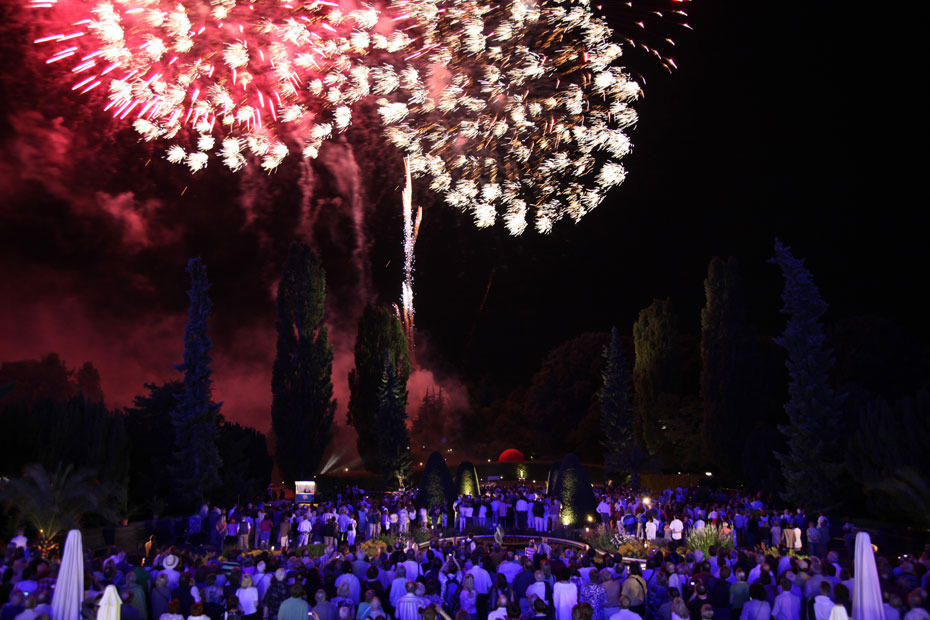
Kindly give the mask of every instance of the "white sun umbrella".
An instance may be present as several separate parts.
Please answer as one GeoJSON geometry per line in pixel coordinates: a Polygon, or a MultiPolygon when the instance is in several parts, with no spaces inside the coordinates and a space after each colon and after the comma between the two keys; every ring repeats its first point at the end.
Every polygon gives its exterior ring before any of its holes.
{"type": "Polygon", "coordinates": [[[856,537],[854,564],[854,582],[852,606],[852,620],[871,620],[884,618],[883,602],[874,554],[869,534],[865,532],[859,532],[856,537]]]}
{"type": "Polygon", "coordinates": [[[69,531],[65,544],[60,568],[55,586],[52,602],[52,620],[81,620],[81,607],[84,596],[84,566],[83,549],[81,532],[77,529],[69,531]]]}
{"type": "Polygon", "coordinates": [[[116,586],[111,584],[106,587],[98,607],[96,620],[120,620],[121,607],[122,602],[116,586]]]}

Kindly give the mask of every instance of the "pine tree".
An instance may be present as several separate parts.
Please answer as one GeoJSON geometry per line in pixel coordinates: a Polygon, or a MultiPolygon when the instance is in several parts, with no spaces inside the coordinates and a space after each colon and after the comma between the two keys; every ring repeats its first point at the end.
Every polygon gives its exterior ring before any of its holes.
{"type": "Polygon", "coordinates": [[[171,418],[175,440],[174,463],[172,469],[175,497],[178,503],[186,507],[202,501],[211,490],[218,486],[221,461],[217,446],[218,428],[217,417],[221,404],[212,402],[211,352],[212,345],[208,335],[208,321],[212,304],[208,294],[209,285],[205,267],[199,257],[188,261],[187,270],[191,279],[189,314],[185,332],[184,362],[175,367],[184,373],[183,388],[176,408],[172,411],[171,418]]]}
{"type": "Polygon", "coordinates": [[[624,452],[629,449],[633,441],[633,411],[630,392],[632,376],[628,363],[624,355],[618,329],[612,328],[610,341],[604,349],[605,366],[602,372],[602,385],[598,394],[601,416],[601,440],[603,447],[606,467],[609,472],[620,472],[624,452]]]}
{"type": "Polygon", "coordinates": [[[749,324],[738,262],[732,257],[725,261],[715,256],[710,262],[704,285],[706,301],[701,313],[701,357],[702,363],[700,385],[703,410],[702,438],[705,451],[710,461],[727,473],[733,475],[738,469],[744,440],[749,431],[750,416],[757,404],[761,387],[757,378],[760,371],[751,328],[749,324]]]}
{"type": "Polygon", "coordinates": [[[789,375],[789,401],[784,405],[789,424],[778,427],[788,442],[788,451],[778,455],[786,485],[784,499],[810,509],[822,509],[833,505],[835,498],[835,486],[840,473],[837,434],[841,415],[840,402],[828,380],[834,364],[833,353],[825,346],[825,337],[821,319],[827,308],[812,277],[803,260],[795,258],[788,247],[776,239],[774,263],[779,267],[785,280],[782,311],[788,318],[785,330],[775,341],[788,352],[786,363],[789,375]]]}
{"type": "Polygon", "coordinates": [[[316,474],[326,448],[332,440],[332,426],[336,403],[333,397],[332,373],[333,351],[328,339],[328,330],[323,322],[326,294],[325,273],[317,257],[310,247],[302,243],[293,243],[290,248],[278,289],[277,302],[277,348],[272,377],[272,425],[276,440],[276,458],[283,477],[289,481],[309,478],[316,474]]]}
{"type": "Polygon", "coordinates": [[[357,446],[359,453],[367,469],[373,472],[379,467],[379,442],[380,430],[376,425],[378,406],[378,392],[382,379],[384,367],[384,355],[387,351],[390,361],[396,370],[398,382],[405,386],[410,372],[408,349],[400,321],[388,309],[368,304],[360,318],[355,347],[355,367],[349,374],[350,397],[347,418],[358,434],[357,446]]]}
{"type": "Polygon", "coordinates": [[[406,424],[406,407],[407,399],[406,380],[396,368],[387,350],[383,357],[383,367],[381,380],[377,393],[377,407],[375,421],[377,432],[377,455],[380,468],[389,486],[403,489],[410,473],[410,454],[409,437],[406,424]]]}

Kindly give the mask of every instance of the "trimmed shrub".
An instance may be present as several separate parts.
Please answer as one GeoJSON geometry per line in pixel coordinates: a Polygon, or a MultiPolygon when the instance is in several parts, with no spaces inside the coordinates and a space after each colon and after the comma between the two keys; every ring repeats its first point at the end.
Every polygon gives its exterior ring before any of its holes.
{"type": "Polygon", "coordinates": [[[458,495],[462,495],[474,497],[480,496],[480,488],[475,465],[468,461],[463,461],[458,467],[456,475],[456,490],[458,495]]]}
{"type": "Polygon", "coordinates": [[[419,507],[425,507],[429,509],[437,507],[445,508],[454,499],[455,489],[452,478],[445,460],[441,453],[434,451],[429,457],[423,470],[416,496],[415,504],[419,507]]]}
{"type": "Polygon", "coordinates": [[[567,526],[582,527],[587,523],[597,523],[596,507],[597,503],[586,471],[576,455],[569,453],[562,460],[556,485],[557,495],[562,505],[561,514],[561,524],[567,526]]]}
{"type": "Polygon", "coordinates": [[[558,484],[559,472],[561,465],[561,461],[555,461],[550,468],[548,476],[546,494],[550,497],[558,497],[558,484]]]}

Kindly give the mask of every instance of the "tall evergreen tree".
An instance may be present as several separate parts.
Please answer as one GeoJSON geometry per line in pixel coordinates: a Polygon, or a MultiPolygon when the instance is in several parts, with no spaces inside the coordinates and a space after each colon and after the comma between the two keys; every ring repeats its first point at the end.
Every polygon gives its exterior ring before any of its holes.
{"type": "Polygon", "coordinates": [[[452,502],[454,495],[454,484],[445,459],[440,452],[434,451],[430,455],[422,472],[421,478],[416,497],[416,506],[430,509],[438,507],[445,509],[452,502]]]}
{"type": "Polygon", "coordinates": [[[223,462],[221,470],[221,487],[216,491],[217,500],[227,504],[243,504],[250,501],[260,501],[266,496],[271,477],[274,461],[268,451],[265,436],[255,429],[226,421],[221,421],[218,444],[223,462]]]}
{"type": "Polygon", "coordinates": [[[654,300],[651,305],[641,310],[633,329],[635,356],[633,372],[634,398],[636,417],[636,436],[651,452],[655,452],[663,445],[676,402],[670,407],[668,396],[678,396],[681,390],[680,343],[676,317],[668,300],[654,300]]]}
{"type": "Polygon", "coordinates": [[[183,384],[179,381],[173,381],[163,384],[145,384],[146,393],[135,397],[132,406],[126,409],[125,423],[131,447],[129,461],[129,503],[146,518],[151,517],[151,505],[164,503],[172,494],[171,480],[165,474],[165,463],[170,463],[174,453],[174,434],[171,422],[171,412],[176,409],[183,391],[183,384]]]}
{"type": "Polygon", "coordinates": [[[410,367],[407,344],[400,321],[386,308],[369,304],[364,310],[359,322],[355,348],[355,367],[350,372],[348,377],[350,392],[347,418],[358,434],[357,446],[359,453],[367,469],[373,472],[379,467],[379,443],[380,429],[375,425],[378,409],[378,391],[381,384],[384,370],[384,353],[388,353],[389,360],[396,370],[398,382],[405,386],[410,372],[410,367]]]}
{"type": "Polygon", "coordinates": [[[407,400],[406,377],[402,377],[391,358],[389,353],[385,352],[383,359],[383,371],[377,394],[377,406],[375,422],[377,430],[377,444],[379,465],[389,486],[403,489],[410,473],[410,452],[409,437],[406,424],[406,408],[407,400]]]}
{"type": "Polygon", "coordinates": [[[597,515],[596,510],[597,502],[593,492],[587,472],[576,455],[569,453],[562,459],[557,484],[556,494],[562,505],[560,518],[562,525],[567,526],[580,527],[593,521],[597,515]]]}
{"type": "Polygon", "coordinates": [[[463,496],[478,497],[481,495],[479,481],[474,464],[469,461],[463,461],[458,467],[456,473],[456,493],[463,496]]]}
{"type": "Polygon", "coordinates": [[[841,470],[837,431],[841,417],[840,400],[828,382],[834,363],[833,353],[825,345],[825,335],[821,319],[827,307],[804,261],[793,256],[789,247],[776,240],[774,258],[770,260],[779,267],[785,280],[782,311],[788,318],[785,330],[775,341],[788,352],[786,363],[789,375],[789,401],[784,405],[789,424],[778,427],[788,442],[788,451],[778,455],[786,485],[784,499],[811,509],[822,509],[833,505],[836,498],[834,493],[841,470]]]}
{"type": "Polygon", "coordinates": [[[611,333],[611,339],[604,349],[605,368],[602,372],[602,385],[598,395],[600,407],[601,440],[604,452],[605,467],[610,473],[624,472],[630,475],[630,485],[634,488],[639,488],[639,474],[651,464],[651,459],[634,431],[636,421],[632,393],[632,374],[629,363],[623,351],[623,347],[618,330],[614,327],[611,333]]]}
{"type": "Polygon", "coordinates": [[[598,394],[601,416],[601,440],[604,452],[605,466],[609,472],[619,472],[622,468],[623,454],[632,446],[634,435],[633,431],[634,419],[631,395],[632,374],[624,354],[618,329],[614,327],[611,332],[611,339],[604,349],[603,353],[605,364],[602,374],[602,384],[598,394]]]}
{"type": "Polygon", "coordinates": [[[710,261],[704,285],[706,301],[701,313],[701,367],[700,387],[703,406],[702,438],[705,451],[710,461],[727,474],[734,474],[739,468],[743,442],[750,429],[749,419],[759,393],[757,376],[759,371],[752,330],[749,324],[738,262],[732,257],[725,261],[716,256],[710,261]]]}
{"type": "Polygon", "coordinates": [[[410,434],[413,445],[420,450],[430,449],[439,445],[446,436],[444,408],[445,408],[445,398],[441,387],[435,390],[428,388],[422,400],[417,414],[412,423],[410,434]]]}
{"type": "Polygon", "coordinates": [[[272,425],[276,440],[276,458],[283,477],[289,481],[311,477],[316,474],[326,448],[332,439],[332,426],[336,403],[333,397],[332,373],[333,351],[328,339],[328,329],[323,323],[326,293],[325,273],[317,257],[310,247],[302,243],[292,243],[283,271],[277,297],[277,348],[272,377],[272,425]]]}
{"type": "Polygon", "coordinates": [[[221,404],[212,402],[211,352],[212,345],[208,335],[208,321],[212,304],[208,294],[209,285],[205,267],[200,258],[194,258],[188,261],[187,270],[191,279],[191,287],[187,293],[190,301],[188,319],[185,331],[184,362],[175,367],[184,373],[183,386],[177,406],[171,414],[175,443],[174,461],[172,471],[174,497],[179,505],[190,506],[203,500],[208,493],[219,485],[219,471],[222,463],[217,446],[218,428],[217,417],[221,404]]]}

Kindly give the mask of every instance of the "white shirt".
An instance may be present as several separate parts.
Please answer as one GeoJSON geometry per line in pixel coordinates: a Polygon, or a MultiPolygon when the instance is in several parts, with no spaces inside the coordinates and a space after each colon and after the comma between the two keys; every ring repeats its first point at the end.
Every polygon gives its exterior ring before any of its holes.
{"type": "Polygon", "coordinates": [[[466,573],[473,575],[474,579],[475,588],[478,594],[488,594],[493,584],[487,570],[480,566],[474,566],[466,573]]]}
{"type": "Polygon", "coordinates": [[[553,601],[555,609],[555,620],[571,620],[573,607],[578,603],[578,592],[577,588],[573,583],[557,582],[553,587],[553,601]]]}
{"type": "Polygon", "coordinates": [[[646,539],[651,541],[656,539],[657,529],[657,523],[653,520],[649,520],[645,525],[646,539]]]}
{"type": "Polygon", "coordinates": [[[26,549],[28,540],[25,536],[20,534],[14,537],[9,542],[14,545],[18,548],[26,549]]]}
{"type": "Polygon", "coordinates": [[[815,620],[829,620],[834,604],[830,597],[822,595],[817,595],[814,600],[814,610],[815,620]]]}
{"type": "Polygon", "coordinates": [[[421,605],[421,600],[415,594],[407,593],[400,597],[397,602],[395,613],[396,620],[419,620],[419,609],[421,605]]]}
{"type": "Polygon", "coordinates": [[[507,616],[507,611],[505,607],[499,607],[489,613],[487,617],[488,620],[504,620],[507,616]]]}
{"type": "Polygon", "coordinates": [[[619,611],[611,615],[608,620],[642,620],[640,615],[628,609],[620,609],[619,611]]]}
{"type": "Polygon", "coordinates": [[[242,588],[237,589],[236,595],[239,602],[240,610],[243,615],[250,615],[256,613],[259,599],[257,589],[254,587],[242,588]]]}
{"type": "Polygon", "coordinates": [[[546,601],[545,594],[546,590],[546,586],[545,582],[535,582],[527,587],[526,594],[526,598],[529,599],[531,595],[534,595],[541,600],[546,601]]]}
{"type": "Polygon", "coordinates": [[[669,525],[671,533],[671,538],[674,540],[681,540],[684,527],[682,521],[676,518],[671,521],[669,525]]]}

